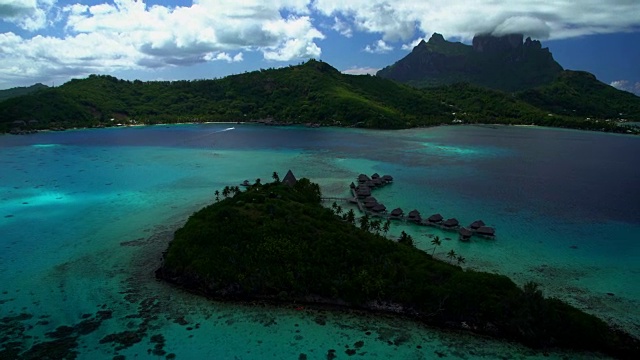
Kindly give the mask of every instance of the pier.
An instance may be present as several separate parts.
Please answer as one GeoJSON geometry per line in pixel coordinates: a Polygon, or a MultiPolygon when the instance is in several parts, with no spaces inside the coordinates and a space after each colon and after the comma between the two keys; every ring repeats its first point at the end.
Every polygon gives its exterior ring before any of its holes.
{"type": "Polygon", "coordinates": [[[486,225],[482,220],[477,220],[466,227],[460,225],[459,221],[455,218],[444,219],[441,214],[434,214],[425,219],[422,218],[418,210],[412,210],[406,217],[401,208],[394,209],[389,213],[386,206],[379,202],[372,196],[372,191],[392,183],[394,178],[389,175],[380,176],[377,172],[370,177],[364,174],[359,174],[356,180],[357,186],[353,181],[350,185],[350,192],[354,198],[332,198],[328,197],[323,199],[338,201],[345,201],[356,204],[360,212],[373,217],[413,223],[420,226],[429,226],[438,228],[442,230],[458,232],[460,241],[468,241],[474,235],[490,239],[495,239],[495,229],[486,225]]]}

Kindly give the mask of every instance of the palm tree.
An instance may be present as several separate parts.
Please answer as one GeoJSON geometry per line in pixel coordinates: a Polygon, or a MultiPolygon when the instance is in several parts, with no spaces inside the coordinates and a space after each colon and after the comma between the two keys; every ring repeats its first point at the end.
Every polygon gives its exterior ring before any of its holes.
{"type": "Polygon", "coordinates": [[[442,244],[440,239],[439,236],[435,236],[431,242],[432,245],[434,245],[434,250],[433,248],[432,256],[434,255],[436,248],[442,244]]]}
{"type": "Polygon", "coordinates": [[[334,211],[334,213],[337,207],[339,205],[334,201],[331,206],[331,207],[334,211]]]}
{"type": "Polygon", "coordinates": [[[407,234],[405,231],[403,231],[401,232],[401,236],[398,240],[398,243],[405,244],[403,245],[411,246],[413,247],[414,245],[412,236],[407,234]]]}
{"type": "Polygon", "coordinates": [[[385,238],[390,228],[391,222],[388,218],[383,225],[382,230],[384,232],[385,238]]]}
{"type": "Polygon", "coordinates": [[[257,178],[255,182],[256,187],[257,186],[260,186],[261,184],[261,179],[259,178],[257,178]]]}
{"type": "Polygon", "coordinates": [[[381,229],[381,220],[377,219],[373,221],[372,220],[370,224],[371,230],[372,230],[378,235],[381,229]]]}
{"type": "Polygon", "coordinates": [[[353,209],[350,209],[347,213],[347,221],[351,223],[351,224],[355,224],[355,213],[353,209]]]}
{"type": "Polygon", "coordinates": [[[219,190],[215,190],[214,195],[215,193],[215,199],[217,203],[219,200],[220,192],[219,190]]]}
{"type": "Polygon", "coordinates": [[[368,231],[370,227],[369,220],[369,216],[370,215],[366,214],[359,219],[360,228],[364,230],[368,231]]]}
{"type": "Polygon", "coordinates": [[[451,260],[453,260],[457,255],[455,251],[454,250],[450,250],[447,254],[447,257],[451,260]]]}
{"type": "Polygon", "coordinates": [[[277,183],[281,181],[280,180],[278,173],[274,171],[272,175],[273,180],[277,183]]]}
{"type": "Polygon", "coordinates": [[[341,206],[339,205],[338,205],[335,210],[337,215],[340,216],[343,212],[343,210],[341,206]]]}
{"type": "Polygon", "coordinates": [[[230,191],[231,191],[229,186],[225,186],[222,192],[223,197],[226,198],[230,195],[230,191]]]}
{"type": "Polygon", "coordinates": [[[233,190],[234,194],[239,194],[241,191],[239,187],[240,186],[237,186],[233,187],[233,190]]]}
{"type": "Polygon", "coordinates": [[[457,257],[457,262],[459,266],[461,263],[465,263],[465,258],[463,256],[459,255],[457,257]]]}

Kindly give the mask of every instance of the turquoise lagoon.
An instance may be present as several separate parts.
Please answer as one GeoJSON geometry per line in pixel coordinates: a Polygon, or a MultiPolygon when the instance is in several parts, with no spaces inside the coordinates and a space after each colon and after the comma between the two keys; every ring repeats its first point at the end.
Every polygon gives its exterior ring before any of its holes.
{"type": "Polygon", "coordinates": [[[497,240],[474,239],[468,243],[459,242],[455,233],[394,222],[390,236],[397,236],[403,229],[414,236],[418,247],[432,252],[431,239],[437,235],[446,240],[434,253],[441,258],[451,249],[467,258],[462,267],[506,274],[519,284],[532,280],[540,283],[545,295],[559,297],[640,337],[640,183],[637,155],[640,151],[640,137],[539,128],[462,126],[395,131],[209,124],[48,132],[25,136],[0,135],[0,358],[39,356],[41,350],[54,358],[137,358],[283,359],[370,358],[427,359],[444,357],[456,359],[529,358],[557,357],[591,358],[597,355],[554,352],[545,354],[510,344],[457,332],[441,331],[395,317],[317,309],[212,302],[156,281],[152,275],[173,232],[194,211],[213,201],[215,190],[247,180],[270,180],[273,170],[282,175],[288,170],[319,183],[326,196],[347,197],[349,184],[360,173],[392,174],[395,182],[373,194],[389,208],[416,209],[427,216],[437,212],[467,224],[480,218],[497,229],[497,240]]]}

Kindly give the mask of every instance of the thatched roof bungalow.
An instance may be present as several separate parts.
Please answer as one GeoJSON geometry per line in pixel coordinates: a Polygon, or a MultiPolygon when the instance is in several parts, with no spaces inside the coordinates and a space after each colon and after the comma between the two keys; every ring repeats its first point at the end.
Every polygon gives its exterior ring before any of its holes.
{"type": "Polygon", "coordinates": [[[393,181],[393,177],[389,175],[383,175],[382,178],[385,182],[391,182],[393,181]]]}
{"type": "Polygon", "coordinates": [[[486,225],[485,224],[482,220],[476,220],[469,226],[471,229],[476,230],[481,227],[486,225]]]}
{"type": "Polygon", "coordinates": [[[422,219],[418,210],[415,209],[408,213],[408,220],[420,223],[422,219]]]}
{"type": "Polygon", "coordinates": [[[379,179],[380,177],[380,175],[378,173],[374,173],[371,177],[371,179],[376,180],[374,179],[379,179]]]}
{"type": "Polygon", "coordinates": [[[427,220],[428,222],[433,223],[440,223],[443,219],[442,215],[438,214],[433,214],[435,215],[431,215],[427,220]]]}
{"type": "Polygon", "coordinates": [[[444,221],[442,225],[446,228],[453,228],[458,226],[459,225],[459,221],[458,220],[454,218],[451,218],[444,221]]]}
{"type": "Polygon", "coordinates": [[[402,216],[403,214],[403,212],[401,208],[396,208],[391,211],[390,216],[393,218],[398,218],[402,216]]]}
{"type": "Polygon", "coordinates": [[[365,198],[369,196],[371,196],[371,191],[369,187],[363,186],[358,186],[356,189],[356,194],[358,198],[365,198]]]}
{"type": "Polygon", "coordinates": [[[378,213],[386,211],[386,209],[385,205],[378,203],[372,208],[372,212],[373,211],[378,213]]]}
{"type": "Polygon", "coordinates": [[[495,236],[495,229],[491,227],[486,226],[482,226],[476,230],[476,233],[483,236],[491,237],[495,236]]]}
{"type": "Polygon", "coordinates": [[[356,187],[357,186],[353,183],[355,182],[351,182],[350,187],[351,189],[355,189],[356,187]]]}
{"type": "Polygon", "coordinates": [[[291,170],[288,170],[287,174],[285,176],[282,181],[282,183],[292,187],[296,184],[297,180],[291,170]]]}
{"type": "Polygon", "coordinates": [[[366,208],[371,209],[378,205],[377,201],[368,201],[370,202],[365,201],[364,206],[366,208]]]}
{"type": "Polygon", "coordinates": [[[459,229],[459,237],[461,241],[469,241],[473,233],[472,231],[464,227],[463,227],[459,229]]]}
{"type": "Polygon", "coordinates": [[[357,179],[359,184],[367,183],[365,182],[370,181],[369,177],[368,176],[364,174],[360,174],[357,179]]]}

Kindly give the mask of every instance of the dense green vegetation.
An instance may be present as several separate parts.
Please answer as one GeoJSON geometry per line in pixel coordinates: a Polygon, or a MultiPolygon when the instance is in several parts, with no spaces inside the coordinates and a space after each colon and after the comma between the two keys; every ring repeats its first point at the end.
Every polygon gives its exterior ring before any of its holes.
{"type": "Polygon", "coordinates": [[[4,90],[0,90],[0,101],[8,100],[7,99],[24,95],[48,88],[45,84],[38,83],[28,87],[18,87],[4,90]]]}
{"type": "Polygon", "coordinates": [[[335,212],[320,205],[320,188],[306,179],[301,179],[292,187],[279,182],[264,184],[258,182],[241,193],[237,187],[216,192],[217,202],[193,214],[182,228],[177,231],[164,256],[164,263],[156,273],[158,277],[212,297],[226,299],[314,302],[319,299],[349,306],[371,308],[372,301],[393,306],[404,314],[435,325],[469,328],[477,332],[513,339],[534,347],[566,347],[604,352],[615,356],[630,357],[640,354],[638,341],[621,332],[612,329],[602,321],[556,299],[545,299],[536,284],[530,283],[521,289],[505,276],[469,270],[434,259],[431,255],[414,247],[408,236],[397,242],[354,226],[358,221],[363,228],[373,229],[370,222],[354,219],[352,212],[339,217],[338,205],[335,212]]]}
{"type": "Polygon", "coordinates": [[[450,124],[456,119],[469,123],[531,124],[623,132],[629,130],[603,119],[618,119],[610,115],[623,113],[625,119],[640,120],[640,98],[617,90],[596,81],[567,81],[568,76],[563,76],[550,85],[514,95],[467,84],[457,84],[435,88],[419,89],[375,76],[344,75],[326,63],[312,60],[303,64],[284,68],[263,70],[212,80],[157,82],[127,81],[108,76],[92,75],[85,79],[71,81],[59,87],[46,89],[0,102],[0,132],[8,132],[23,120],[29,129],[43,129],[77,127],[112,126],[118,124],[143,124],[214,121],[264,121],[276,123],[308,123],[390,129],[450,124]],[[580,102],[584,93],[584,105],[580,102]]]}
{"type": "Polygon", "coordinates": [[[594,75],[586,72],[565,70],[561,73],[555,81],[549,84],[516,94],[518,98],[532,105],[556,114],[575,117],[599,119],[640,119],[640,97],[614,88],[597,80],[594,75]]]}
{"type": "Polygon", "coordinates": [[[565,80],[561,78],[547,86],[512,95],[500,91],[483,88],[467,83],[461,83],[435,88],[422,89],[430,98],[437,99],[448,105],[456,118],[464,123],[521,124],[615,132],[625,132],[625,128],[620,126],[617,120],[640,118],[640,99],[632,94],[623,92],[603,84],[603,91],[591,92],[590,103],[579,111],[565,111],[561,104],[566,104],[570,103],[577,108],[576,91],[567,86],[557,85],[565,80]],[[559,87],[567,91],[564,93],[557,91],[551,95],[549,89],[557,89],[559,87]],[[625,115],[607,116],[616,111],[620,111],[625,115]],[[591,115],[585,116],[585,111],[591,115]],[[544,96],[546,100],[539,100],[544,96]]]}
{"type": "Polygon", "coordinates": [[[327,64],[313,60],[299,66],[258,71],[212,80],[157,82],[126,81],[107,76],[92,76],[82,80],[73,80],[58,88],[9,100],[0,104],[0,124],[5,123],[5,132],[14,120],[39,120],[43,128],[67,121],[71,124],[85,123],[89,125],[96,122],[107,125],[115,123],[147,123],[209,121],[243,121],[272,119],[279,122],[306,123],[318,123],[336,125],[355,125],[380,128],[402,128],[419,125],[436,124],[452,120],[446,107],[413,88],[390,81],[367,76],[350,76],[342,74],[327,64]]]}

